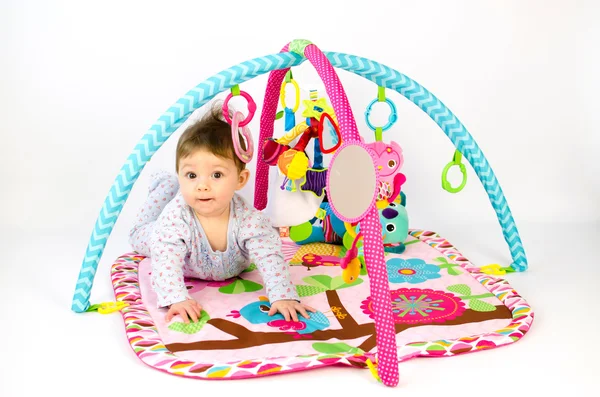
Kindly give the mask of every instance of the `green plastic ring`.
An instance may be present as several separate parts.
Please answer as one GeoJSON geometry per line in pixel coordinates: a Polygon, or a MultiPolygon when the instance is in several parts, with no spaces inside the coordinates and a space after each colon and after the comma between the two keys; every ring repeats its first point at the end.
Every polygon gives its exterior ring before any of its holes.
{"type": "Polygon", "coordinates": [[[465,165],[461,163],[457,163],[454,161],[450,161],[444,168],[442,174],[442,188],[447,191],[451,193],[458,193],[463,189],[466,184],[467,180],[467,174],[465,165]],[[447,175],[450,168],[455,165],[458,165],[463,177],[461,184],[457,188],[453,188],[450,183],[447,179],[447,175]]]}

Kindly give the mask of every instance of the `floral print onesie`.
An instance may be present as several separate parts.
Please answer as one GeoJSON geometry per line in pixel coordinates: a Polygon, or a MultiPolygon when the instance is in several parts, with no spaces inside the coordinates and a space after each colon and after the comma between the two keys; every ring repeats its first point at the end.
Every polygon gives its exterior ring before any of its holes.
{"type": "Polygon", "coordinates": [[[184,277],[221,281],[238,275],[252,263],[256,265],[264,281],[268,297],[271,303],[284,299],[300,300],[295,288],[291,281],[288,266],[283,257],[279,232],[271,225],[267,216],[249,205],[241,196],[235,194],[231,202],[226,251],[213,251],[201,225],[191,208],[187,205],[178,189],[177,176],[164,172],[160,172],[152,177],[148,198],[138,213],[134,227],[130,231],[129,241],[134,250],[152,259],[152,286],[157,295],[158,307],[165,307],[190,298],[184,282],[184,277]]]}

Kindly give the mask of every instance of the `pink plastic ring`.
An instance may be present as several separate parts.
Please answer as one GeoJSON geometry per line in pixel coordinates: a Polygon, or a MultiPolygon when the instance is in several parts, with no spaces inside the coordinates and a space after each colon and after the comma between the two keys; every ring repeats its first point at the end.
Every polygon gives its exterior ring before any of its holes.
{"type": "MultiPolygon", "coordinates": [[[[257,108],[256,104],[253,100],[251,96],[247,93],[243,91],[239,91],[239,95],[243,96],[248,102],[248,109],[249,113],[247,117],[243,121],[239,123],[239,127],[243,127],[250,123],[254,115],[257,108]]],[[[232,124],[232,121],[229,116],[229,111],[228,104],[233,95],[231,92],[226,98],[223,105],[223,115],[229,124],[232,124]]]]}
{"type": "Polygon", "coordinates": [[[242,126],[240,121],[243,117],[243,113],[236,111],[233,116],[232,129],[232,139],[234,147],[236,154],[241,161],[245,163],[249,163],[252,160],[254,149],[253,139],[250,130],[247,126],[242,126]],[[246,142],[247,146],[247,150],[245,151],[241,148],[240,139],[238,131],[241,126],[241,133],[246,142]]]}

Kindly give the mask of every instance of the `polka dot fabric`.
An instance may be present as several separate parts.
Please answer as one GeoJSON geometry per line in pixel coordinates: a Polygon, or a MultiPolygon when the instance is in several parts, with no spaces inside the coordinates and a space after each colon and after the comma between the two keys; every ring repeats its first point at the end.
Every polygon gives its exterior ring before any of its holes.
{"type": "Polygon", "coordinates": [[[327,93],[331,101],[338,120],[341,137],[343,142],[353,140],[360,141],[360,136],[349,104],[345,92],[333,67],[326,57],[316,45],[312,44],[305,47],[305,55],[311,62],[315,68],[325,85],[327,93]]]}
{"type": "Polygon", "coordinates": [[[375,321],[377,349],[378,373],[383,383],[388,386],[396,386],[399,380],[395,325],[391,310],[391,299],[387,271],[384,260],[382,232],[377,209],[372,206],[370,212],[360,223],[361,230],[363,234],[365,260],[369,277],[371,297],[375,321]]]}
{"type": "MultiPolygon", "coordinates": [[[[399,380],[397,351],[395,327],[391,310],[391,298],[384,259],[382,234],[377,209],[372,205],[368,213],[360,222],[364,240],[365,261],[369,272],[371,297],[373,304],[377,343],[378,374],[385,386],[396,386],[399,380]]],[[[327,93],[337,116],[342,142],[362,142],[345,92],[333,67],[329,61],[316,45],[311,44],[305,47],[304,55],[312,63],[325,85],[327,93]]],[[[267,85],[261,120],[258,163],[255,190],[255,208],[264,209],[267,203],[268,181],[268,165],[262,161],[262,142],[273,136],[274,123],[279,96],[279,89],[288,69],[284,69],[271,72],[267,85]]],[[[282,52],[288,50],[289,44],[283,48],[282,52]]]]}
{"type": "MultiPolygon", "coordinates": [[[[277,107],[279,101],[280,87],[289,68],[277,70],[270,73],[263,103],[263,109],[261,114],[259,139],[258,144],[258,152],[256,170],[254,205],[256,209],[263,210],[267,204],[269,165],[262,160],[263,156],[263,143],[269,138],[273,137],[274,125],[277,107]]],[[[287,52],[289,47],[288,43],[280,52],[287,52]]]]}
{"type": "MultiPolygon", "coordinates": [[[[383,243],[378,213],[375,207],[371,205],[371,210],[361,222],[361,230],[363,231],[365,259],[369,271],[371,298],[373,303],[377,342],[378,375],[386,386],[396,386],[399,380],[395,326],[391,310],[391,300],[386,268],[384,262],[383,243]]],[[[326,90],[338,119],[341,137],[343,142],[360,141],[360,136],[345,92],[333,67],[327,58],[315,45],[311,44],[305,48],[305,55],[312,63],[325,85],[326,90]]]]}

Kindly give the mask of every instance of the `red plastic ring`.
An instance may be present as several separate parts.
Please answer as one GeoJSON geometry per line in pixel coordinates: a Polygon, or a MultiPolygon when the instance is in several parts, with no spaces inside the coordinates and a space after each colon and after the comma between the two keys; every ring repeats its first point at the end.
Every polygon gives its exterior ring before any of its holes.
{"type": "Polygon", "coordinates": [[[318,125],[319,146],[321,151],[326,154],[331,153],[338,149],[341,144],[341,135],[339,131],[339,128],[328,113],[323,112],[319,120],[318,125]],[[329,120],[335,131],[338,139],[336,144],[333,148],[329,149],[325,149],[323,146],[323,140],[322,136],[324,128],[324,122],[326,118],[329,120]]]}
{"type": "MultiPolygon", "coordinates": [[[[251,96],[247,93],[243,91],[240,91],[240,95],[246,99],[248,103],[248,109],[249,113],[244,120],[239,123],[239,127],[243,127],[250,123],[256,111],[257,107],[251,96]]],[[[223,115],[229,124],[232,124],[232,120],[229,116],[229,111],[228,104],[233,95],[234,94],[230,93],[225,100],[223,107],[223,115]]]]}

